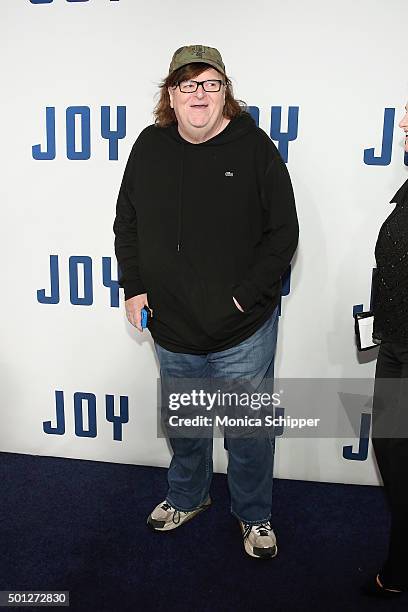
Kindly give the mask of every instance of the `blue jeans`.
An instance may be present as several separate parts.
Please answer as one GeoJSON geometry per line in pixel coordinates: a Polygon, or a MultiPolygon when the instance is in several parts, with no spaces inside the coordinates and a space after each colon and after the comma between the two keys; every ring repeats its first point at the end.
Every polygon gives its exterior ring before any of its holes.
{"type": "MultiPolygon", "coordinates": [[[[273,379],[278,322],[278,309],[276,308],[270,318],[250,337],[236,346],[223,351],[199,355],[170,352],[155,343],[155,347],[160,364],[161,376],[179,378],[222,378],[226,379],[249,378],[254,391],[260,388],[265,379],[273,379]]],[[[244,522],[254,524],[267,521],[271,516],[273,472],[275,440],[271,432],[268,436],[240,437],[230,437],[226,440],[228,452],[228,463],[227,476],[231,499],[231,513],[244,522]]],[[[168,481],[169,487],[166,499],[173,507],[181,511],[189,511],[199,506],[208,498],[213,472],[213,438],[169,438],[173,453],[168,473],[168,481]]]]}

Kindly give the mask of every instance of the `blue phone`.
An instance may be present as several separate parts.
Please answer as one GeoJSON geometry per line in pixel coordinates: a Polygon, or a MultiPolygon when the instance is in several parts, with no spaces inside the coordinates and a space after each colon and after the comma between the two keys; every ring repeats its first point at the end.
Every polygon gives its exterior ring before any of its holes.
{"type": "Polygon", "coordinates": [[[148,308],[144,307],[143,308],[141,311],[141,328],[143,329],[147,328],[150,318],[150,312],[148,308]]]}

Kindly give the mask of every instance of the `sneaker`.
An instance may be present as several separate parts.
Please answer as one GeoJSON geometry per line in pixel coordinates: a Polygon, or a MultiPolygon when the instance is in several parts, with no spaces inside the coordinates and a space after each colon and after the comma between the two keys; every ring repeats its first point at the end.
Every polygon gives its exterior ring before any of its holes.
{"type": "Polygon", "coordinates": [[[146,523],[155,530],[158,531],[166,531],[175,529],[209,507],[211,503],[210,496],[208,499],[200,506],[191,511],[186,512],[177,510],[166,501],[163,502],[157,506],[149,516],[146,523]]]}
{"type": "Polygon", "coordinates": [[[274,558],[277,554],[277,548],[276,537],[272,528],[270,520],[266,521],[266,522],[253,525],[239,521],[239,522],[243,536],[244,548],[248,555],[257,558],[274,558]]]}

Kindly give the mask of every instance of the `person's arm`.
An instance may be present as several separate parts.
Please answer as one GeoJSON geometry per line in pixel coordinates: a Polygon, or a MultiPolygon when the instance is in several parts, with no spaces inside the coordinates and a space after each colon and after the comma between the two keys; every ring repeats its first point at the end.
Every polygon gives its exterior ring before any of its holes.
{"type": "Polygon", "coordinates": [[[277,156],[270,163],[266,171],[262,188],[262,202],[264,210],[264,219],[263,234],[257,259],[247,273],[245,278],[233,289],[233,296],[245,312],[259,302],[263,303],[275,293],[276,286],[287,269],[296,249],[298,241],[298,223],[292,186],[288,171],[285,164],[281,158],[277,156]]]}
{"type": "Polygon", "coordinates": [[[113,228],[115,235],[115,252],[120,270],[119,285],[124,288],[126,314],[130,323],[142,331],[140,323],[141,315],[141,309],[148,304],[146,291],[139,269],[137,222],[136,210],[132,203],[128,190],[129,176],[134,169],[135,155],[135,145],[131,152],[126,166],[117,201],[116,210],[116,215],[113,228]]]}
{"type": "Polygon", "coordinates": [[[135,145],[131,152],[126,166],[117,200],[116,209],[116,215],[113,227],[115,235],[115,251],[120,271],[119,284],[124,290],[126,300],[136,295],[147,292],[140,276],[139,268],[138,247],[137,222],[136,211],[130,198],[128,190],[129,177],[134,170],[135,156],[135,145]]]}

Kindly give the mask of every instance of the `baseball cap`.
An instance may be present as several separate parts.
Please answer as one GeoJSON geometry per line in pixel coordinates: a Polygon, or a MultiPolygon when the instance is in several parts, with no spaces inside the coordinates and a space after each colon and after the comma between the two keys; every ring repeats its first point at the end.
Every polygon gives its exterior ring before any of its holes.
{"type": "Polygon", "coordinates": [[[169,70],[169,74],[185,65],[192,63],[203,63],[208,64],[224,74],[226,74],[224,64],[220,53],[216,48],[200,45],[192,45],[188,46],[184,46],[177,49],[173,55],[169,70]]]}

